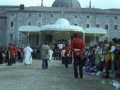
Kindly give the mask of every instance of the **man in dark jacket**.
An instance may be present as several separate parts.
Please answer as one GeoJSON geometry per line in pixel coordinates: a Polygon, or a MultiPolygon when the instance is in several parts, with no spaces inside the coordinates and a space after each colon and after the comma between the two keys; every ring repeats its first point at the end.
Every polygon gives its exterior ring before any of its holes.
{"type": "Polygon", "coordinates": [[[44,42],[46,43],[42,45],[41,50],[41,55],[42,63],[42,67],[43,69],[47,69],[48,67],[49,54],[50,47],[49,47],[47,42],[44,42]]]}

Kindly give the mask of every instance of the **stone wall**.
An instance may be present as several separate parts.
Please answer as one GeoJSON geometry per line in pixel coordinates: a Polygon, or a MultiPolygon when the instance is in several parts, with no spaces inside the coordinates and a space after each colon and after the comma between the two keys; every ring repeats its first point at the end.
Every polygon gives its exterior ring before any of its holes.
{"type": "MultiPolygon", "coordinates": [[[[27,37],[26,34],[19,33],[18,33],[18,30],[20,26],[24,26],[31,22],[31,25],[39,26],[40,27],[44,25],[50,24],[54,24],[56,20],[63,17],[63,18],[67,19],[70,23],[71,25],[75,25],[76,24],[77,26],[81,26],[84,30],[86,27],[88,23],[89,27],[96,27],[96,25],[99,25],[99,28],[105,28],[105,25],[108,25],[108,29],[107,32],[108,34],[103,37],[102,37],[101,41],[107,38],[108,38],[109,41],[113,38],[115,37],[120,38],[119,36],[120,30],[119,23],[120,25],[120,15],[118,14],[114,15],[110,14],[103,14],[87,13],[81,13],[75,12],[77,13],[68,12],[64,12],[63,16],[60,12],[53,11],[49,12],[45,11],[15,11],[17,12],[13,11],[8,11],[7,14],[7,24],[3,27],[7,27],[7,36],[6,34],[7,43],[10,42],[17,44],[24,43],[28,42],[27,41],[27,37]],[[13,34],[13,40],[10,40],[10,34],[13,34]],[[114,30],[114,25],[117,25],[117,30],[114,30]],[[11,27],[11,22],[13,22],[13,27],[11,27]],[[117,19],[114,18],[117,17],[117,19]],[[19,34],[20,34],[20,38],[19,35],[19,34]],[[19,39],[19,42],[18,40],[19,39]]],[[[42,40],[41,42],[43,42],[42,40]]]]}
{"type": "Polygon", "coordinates": [[[0,17],[0,47],[2,47],[6,46],[6,36],[7,24],[7,19],[5,18],[0,17]]]}

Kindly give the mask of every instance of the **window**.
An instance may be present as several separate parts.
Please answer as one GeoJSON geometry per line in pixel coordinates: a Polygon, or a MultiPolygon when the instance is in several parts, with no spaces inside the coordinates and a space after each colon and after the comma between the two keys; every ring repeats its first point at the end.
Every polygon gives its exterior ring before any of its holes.
{"type": "Polygon", "coordinates": [[[87,24],[86,27],[89,28],[89,24],[87,24]]]}
{"type": "Polygon", "coordinates": [[[53,15],[50,16],[53,17],[53,15]]]}
{"type": "Polygon", "coordinates": [[[117,19],[117,16],[113,17],[116,19],[117,19]]]}
{"type": "Polygon", "coordinates": [[[89,18],[89,16],[86,17],[89,18]]]}
{"type": "Polygon", "coordinates": [[[77,24],[73,24],[76,26],[77,26],[77,24]]]}
{"type": "Polygon", "coordinates": [[[1,9],[1,12],[4,13],[7,11],[5,9],[1,9]]]}
{"type": "Polygon", "coordinates": [[[108,29],[108,25],[105,25],[105,29],[109,30],[108,29]]]}
{"type": "Polygon", "coordinates": [[[77,15],[75,15],[75,18],[77,18],[77,15]]]}
{"type": "Polygon", "coordinates": [[[13,22],[11,22],[11,27],[13,27],[13,22]]]}
{"type": "Polygon", "coordinates": [[[41,14],[39,14],[39,17],[41,17],[41,14]]]}
{"type": "Polygon", "coordinates": [[[10,39],[13,39],[13,34],[10,34],[10,39]]]}
{"type": "Polygon", "coordinates": [[[28,25],[31,25],[31,22],[28,22],[28,25]]]}
{"type": "Polygon", "coordinates": [[[14,13],[12,11],[11,16],[14,16],[14,13]]]}
{"type": "Polygon", "coordinates": [[[29,17],[31,17],[31,14],[29,14],[29,17]]]}
{"type": "Polygon", "coordinates": [[[117,25],[114,25],[114,30],[117,30],[117,25]]]}
{"type": "Polygon", "coordinates": [[[96,27],[99,27],[99,25],[96,25],[96,27]]]}
{"type": "Polygon", "coordinates": [[[41,23],[39,21],[38,23],[38,27],[41,27],[41,23]]]}

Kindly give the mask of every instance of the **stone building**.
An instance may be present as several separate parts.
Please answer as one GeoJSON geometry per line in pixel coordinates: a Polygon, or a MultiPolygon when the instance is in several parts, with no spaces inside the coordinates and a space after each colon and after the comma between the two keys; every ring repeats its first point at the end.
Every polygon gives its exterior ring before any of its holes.
{"type": "MultiPolygon", "coordinates": [[[[110,41],[111,39],[115,37],[120,38],[119,33],[120,35],[120,9],[106,9],[92,8],[91,5],[91,1],[88,8],[82,8],[80,4],[77,0],[55,0],[52,5],[51,7],[44,7],[43,3],[44,1],[42,0],[43,2],[41,2],[41,6],[36,6],[26,7],[22,4],[19,6],[0,6],[0,46],[8,46],[6,45],[10,42],[17,45],[22,44],[27,44],[27,40],[28,38],[27,33],[20,33],[18,30],[20,26],[36,26],[40,27],[44,25],[50,24],[54,24],[56,20],[63,17],[64,18],[68,20],[71,25],[80,26],[84,29],[86,28],[93,27],[103,28],[107,30],[107,34],[98,40],[102,40],[106,39],[110,41]]],[[[46,40],[50,42],[52,41],[53,36],[49,35],[45,35],[44,33],[39,33],[41,34],[36,33],[38,34],[30,34],[29,36],[30,42],[28,43],[35,47],[40,45],[38,44],[41,44],[46,40]],[[42,36],[40,37],[45,39],[39,43],[38,42],[39,35],[41,35],[42,36]]],[[[87,38],[86,36],[86,41],[89,40],[88,36],[87,38]]]]}

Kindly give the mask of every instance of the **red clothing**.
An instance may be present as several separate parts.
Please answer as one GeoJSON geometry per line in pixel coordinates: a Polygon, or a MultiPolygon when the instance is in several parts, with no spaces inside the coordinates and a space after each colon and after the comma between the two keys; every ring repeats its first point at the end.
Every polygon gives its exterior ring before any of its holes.
{"type": "Polygon", "coordinates": [[[120,55],[120,51],[119,48],[116,52],[117,55],[120,55]]]}
{"type": "Polygon", "coordinates": [[[70,58],[70,46],[67,46],[65,49],[65,57],[70,58]]]}
{"type": "Polygon", "coordinates": [[[17,47],[15,46],[13,46],[13,54],[14,56],[17,55],[17,47]]]}
{"type": "Polygon", "coordinates": [[[84,46],[84,41],[79,38],[75,38],[71,40],[71,48],[73,52],[74,57],[82,57],[83,56],[84,46]],[[79,54],[79,56],[76,55],[79,54]]]}
{"type": "Polygon", "coordinates": [[[12,45],[9,45],[8,52],[9,50],[9,56],[12,56],[13,54],[13,49],[12,45]]]}

